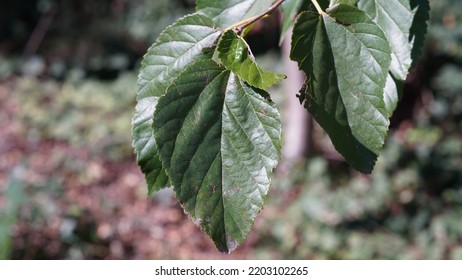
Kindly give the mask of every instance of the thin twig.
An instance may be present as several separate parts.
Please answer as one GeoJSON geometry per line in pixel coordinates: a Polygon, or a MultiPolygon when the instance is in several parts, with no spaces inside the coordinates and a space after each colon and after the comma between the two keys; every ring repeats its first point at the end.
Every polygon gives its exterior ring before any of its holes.
{"type": "Polygon", "coordinates": [[[324,14],[324,12],[321,7],[317,1],[318,0],[311,0],[311,1],[314,5],[319,14],[322,15],[324,14]]]}
{"type": "Polygon", "coordinates": [[[237,28],[239,33],[247,27],[257,21],[264,17],[273,13],[285,0],[278,0],[272,4],[265,12],[261,14],[244,20],[230,26],[225,29],[225,31],[232,29],[237,28]]]}

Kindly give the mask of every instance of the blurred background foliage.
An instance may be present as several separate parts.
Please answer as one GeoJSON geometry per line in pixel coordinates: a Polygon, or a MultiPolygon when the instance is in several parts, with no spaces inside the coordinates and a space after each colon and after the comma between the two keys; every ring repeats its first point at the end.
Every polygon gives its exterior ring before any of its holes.
{"type": "MultiPolygon", "coordinates": [[[[131,147],[130,122],[134,107],[137,68],[142,55],[166,25],[193,9],[193,0],[102,0],[96,1],[0,0],[0,259],[65,259],[180,258],[390,259],[462,259],[462,90],[462,2],[458,0],[431,0],[431,23],[423,56],[406,83],[403,99],[393,118],[388,141],[372,175],[367,176],[356,173],[336,155],[322,130],[317,126],[312,133],[312,146],[306,161],[290,164],[289,171],[280,171],[276,174],[265,206],[245,244],[230,256],[217,253],[212,244],[185,216],[168,189],[147,200],[143,177],[136,165],[131,147]]],[[[260,55],[258,59],[263,66],[283,71],[278,47],[277,20],[273,18],[256,27],[248,40],[260,55]]],[[[273,99],[282,110],[285,99],[296,97],[284,93],[283,86],[272,89],[273,99]]]]}

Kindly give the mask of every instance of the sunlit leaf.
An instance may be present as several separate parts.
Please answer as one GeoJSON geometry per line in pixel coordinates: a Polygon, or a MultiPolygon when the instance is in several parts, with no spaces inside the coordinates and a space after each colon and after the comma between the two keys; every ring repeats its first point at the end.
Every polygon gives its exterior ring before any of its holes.
{"type": "Polygon", "coordinates": [[[229,252],[235,249],[247,237],[255,218],[261,209],[270,184],[270,175],[279,158],[281,130],[281,123],[276,108],[230,71],[212,61],[211,58],[196,63],[187,68],[173,83],[168,89],[166,94],[160,98],[154,117],[155,138],[159,146],[160,155],[168,175],[172,178],[175,192],[184,209],[201,229],[211,237],[220,251],[229,252]]]}
{"type": "Polygon", "coordinates": [[[283,12],[283,19],[281,29],[280,44],[283,40],[286,34],[289,30],[293,26],[296,15],[297,15],[302,7],[302,5],[307,2],[306,1],[300,0],[286,0],[281,6],[281,8],[283,12]]]}
{"type": "Polygon", "coordinates": [[[202,53],[204,48],[212,47],[220,34],[214,27],[212,20],[203,15],[194,14],[186,16],[167,28],[160,36],[144,57],[142,63],[138,81],[139,90],[138,90],[136,111],[133,120],[133,144],[137,157],[137,161],[146,178],[149,193],[170,185],[169,180],[163,168],[159,158],[156,142],[153,136],[152,123],[153,114],[159,97],[163,95],[166,89],[184,68],[198,58],[202,53]]]}
{"type": "Polygon", "coordinates": [[[377,0],[360,0],[357,6],[363,10],[380,26],[387,36],[391,46],[392,54],[392,60],[390,70],[392,77],[388,78],[397,81],[394,86],[395,92],[391,94],[392,86],[387,86],[388,93],[386,102],[393,106],[388,106],[390,117],[399,102],[399,96],[398,91],[400,91],[412,65],[414,65],[421,51],[426,33],[427,29],[426,21],[429,19],[429,5],[428,0],[389,0],[385,1],[377,0]]]}
{"type": "Polygon", "coordinates": [[[242,37],[238,36],[233,30],[229,30],[223,34],[218,44],[217,49],[221,63],[228,69],[252,86],[266,90],[286,77],[284,75],[266,71],[260,68],[255,61],[255,59],[251,53],[249,47],[242,37]]]}
{"type": "Polygon", "coordinates": [[[218,27],[222,28],[226,28],[242,20],[247,19],[265,12],[272,4],[274,0],[201,0],[196,0],[196,10],[212,18],[218,27]]]}
{"type": "Polygon", "coordinates": [[[387,35],[392,51],[392,60],[390,70],[394,77],[400,80],[405,80],[412,62],[411,55],[412,46],[409,40],[410,36],[410,30],[412,25],[414,14],[410,7],[410,0],[389,0],[385,1],[375,0],[361,0],[358,4],[359,8],[365,11],[382,29],[387,35]]]}

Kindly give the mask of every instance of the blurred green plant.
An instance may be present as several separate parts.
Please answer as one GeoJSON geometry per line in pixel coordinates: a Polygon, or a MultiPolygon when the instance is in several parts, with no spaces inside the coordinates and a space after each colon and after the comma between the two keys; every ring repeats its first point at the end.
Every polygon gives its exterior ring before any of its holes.
{"type": "Polygon", "coordinates": [[[33,78],[23,78],[19,81],[14,97],[21,106],[19,114],[22,125],[21,128],[28,139],[45,140],[50,139],[67,142],[74,146],[87,147],[93,155],[100,155],[111,160],[119,160],[132,154],[130,147],[131,140],[129,134],[125,132],[130,130],[131,107],[134,103],[135,90],[132,86],[137,78],[132,74],[125,74],[113,82],[103,82],[95,80],[85,80],[76,84],[70,82],[64,83],[61,87],[58,83],[51,81],[40,81],[33,78]]]}
{"type": "Polygon", "coordinates": [[[431,3],[431,23],[429,26],[429,35],[431,46],[435,52],[441,55],[447,56],[459,61],[462,59],[462,46],[461,42],[462,36],[462,2],[458,0],[446,0],[442,1],[438,0],[433,0],[431,3]]]}
{"type": "Polygon", "coordinates": [[[462,139],[455,140],[454,135],[442,136],[437,143],[429,144],[429,139],[433,139],[437,127],[410,129],[404,140],[397,140],[396,134],[390,138],[373,174],[369,178],[358,174],[338,173],[339,169],[328,165],[325,159],[315,158],[307,162],[306,167],[299,166],[295,173],[299,175],[288,179],[277,177],[274,185],[278,187],[279,195],[270,195],[269,208],[264,214],[268,220],[259,230],[263,235],[260,240],[255,255],[260,258],[367,259],[437,259],[460,258],[462,245],[462,228],[457,218],[462,212],[462,180],[460,168],[462,164],[462,139]],[[416,131],[426,136],[419,142],[414,137],[410,143],[406,139],[416,131]],[[287,195],[291,191],[296,193],[292,201],[287,201],[287,195]],[[425,156],[421,156],[421,148],[428,149],[425,156]]]}
{"type": "Polygon", "coordinates": [[[21,180],[21,176],[24,171],[22,166],[17,166],[13,171],[4,190],[0,190],[0,194],[4,199],[0,209],[0,260],[11,259],[12,243],[12,229],[18,220],[20,207],[27,201],[27,197],[25,193],[24,186],[21,180]]]}

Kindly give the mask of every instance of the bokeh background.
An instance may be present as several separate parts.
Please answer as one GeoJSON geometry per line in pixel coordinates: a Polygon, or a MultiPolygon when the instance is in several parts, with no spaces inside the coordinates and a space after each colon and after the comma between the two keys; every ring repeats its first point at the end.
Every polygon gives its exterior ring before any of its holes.
{"type": "MultiPolygon", "coordinates": [[[[229,256],[218,253],[213,244],[184,214],[171,190],[164,190],[148,198],[144,179],[136,164],[131,145],[131,118],[135,107],[136,77],[141,57],[163,28],[194,8],[193,0],[0,0],[0,259],[357,259],[462,259],[462,0],[431,0],[431,22],[423,56],[406,83],[403,99],[393,118],[389,136],[382,154],[372,175],[366,176],[353,171],[336,153],[322,129],[307,119],[309,125],[303,151],[298,157],[288,156],[277,170],[265,205],[245,243],[229,256]]],[[[287,74],[278,43],[278,16],[276,15],[255,27],[248,39],[261,66],[287,74]]],[[[271,90],[272,97],[282,112],[284,120],[290,119],[287,103],[296,96],[284,84],[271,90]]],[[[285,141],[286,150],[296,144],[285,141]]]]}

